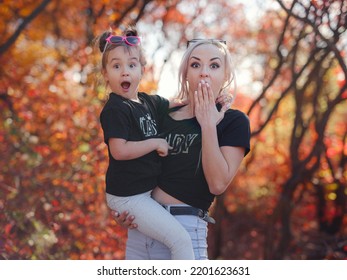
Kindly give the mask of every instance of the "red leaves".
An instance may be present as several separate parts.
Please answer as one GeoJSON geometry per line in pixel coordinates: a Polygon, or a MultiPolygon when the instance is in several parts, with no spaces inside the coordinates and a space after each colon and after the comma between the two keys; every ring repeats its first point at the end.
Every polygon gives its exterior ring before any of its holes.
{"type": "Polygon", "coordinates": [[[13,228],[13,224],[9,223],[10,224],[6,224],[4,228],[4,232],[6,236],[10,236],[12,228],[13,228]]]}
{"type": "Polygon", "coordinates": [[[51,203],[53,207],[57,207],[60,206],[60,202],[57,200],[52,200],[51,203]]]}

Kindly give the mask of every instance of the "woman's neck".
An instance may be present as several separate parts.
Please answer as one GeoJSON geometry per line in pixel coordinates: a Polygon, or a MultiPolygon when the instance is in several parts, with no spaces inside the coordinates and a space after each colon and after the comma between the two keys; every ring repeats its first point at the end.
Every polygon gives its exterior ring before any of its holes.
{"type": "Polygon", "coordinates": [[[194,104],[189,98],[188,104],[187,104],[176,111],[175,111],[169,114],[173,119],[178,120],[190,119],[195,117],[194,108],[194,104]]]}
{"type": "Polygon", "coordinates": [[[190,94],[188,96],[188,101],[185,112],[184,113],[186,114],[187,118],[191,118],[195,117],[194,102],[194,95],[190,94]]]}
{"type": "Polygon", "coordinates": [[[188,117],[186,118],[190,118],[195,117],[194,108],[194,103],[192,102],[190,102],[186,105],[188,106],[184,106],[181,110],[182,110],[182,115],[188,117]]]}

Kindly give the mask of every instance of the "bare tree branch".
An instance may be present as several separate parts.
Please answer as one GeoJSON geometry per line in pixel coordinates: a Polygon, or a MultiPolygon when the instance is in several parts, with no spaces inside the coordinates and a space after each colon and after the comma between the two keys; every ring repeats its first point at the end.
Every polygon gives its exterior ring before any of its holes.
{"type": "MultiPolygon", "coordinates": [[[[347,76],[347,65],[346,65],[342,56],[341,53],[336,46],[336,42],[334,42],[333,42],[324,36],[319,29],[318,26],[308,19],[308,17],[301,17],[293,12],[292,9],[288,9],[281,0],[277,0],[277,1],[283,9],[284,10],[285,10],[287,14],[307,24],[313,28],[314,33],[318,35],[328,46],[334,53],[345,75],[346,78],[347,76]]],[[[341,34],[346,31],[346,26],[342,25],[339,34],[341,34]]],[[[345,10],[344,15],[344,17],[347,17],[347,14],[345,10]]],[[[336,41],[336,38],[334,38],[335,40],[336,41]]]]}
{"type": "Polygon", "coordinates": [[[33,11],[30,15],[23,19],[22,23],[21,23],[13,34],[9,38],[4,44],[0,45],[0,55],[6,52],[10,47],[17,39],[21,33],[27,26],[30,22],[34,20],[45,8],[51,1],[52,0],[43,0],[33,11]]]}

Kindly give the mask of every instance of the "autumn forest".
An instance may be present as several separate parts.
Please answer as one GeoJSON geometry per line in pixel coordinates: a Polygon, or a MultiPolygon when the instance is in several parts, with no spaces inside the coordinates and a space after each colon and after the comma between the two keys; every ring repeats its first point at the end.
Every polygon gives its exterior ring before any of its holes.
{"type": "Polygon", "coordinates": [[[105,203],[105,176],[108,160],[99,119],[99,115],[108,93],[100,80],[99,69],[100,53],[94,45],[94,38],[110,28],[116,32],[131,24],[136,24],[141,36],[147,59],[146,71],[140,89],[150,94],[168,95],[175,92],[176,67],[186,46],[187,41],[194,38],[216,38],[225,40],[233,56],[237,80],[237,96],[232,106],[248,114],[251,124],[251,151],[244,160],[237,175],[225,193],[217,197],[210,210],[217,223],[208,227],[209,259],[243,259],[247,260],[278,259],[347,259],[347,0],[288,0],[243,1],[239,0],[166,0],[20,0],[16,1],[2,0],[0,6],[0,259],[123,259],[127,232],[113,220],[105,203]]]}

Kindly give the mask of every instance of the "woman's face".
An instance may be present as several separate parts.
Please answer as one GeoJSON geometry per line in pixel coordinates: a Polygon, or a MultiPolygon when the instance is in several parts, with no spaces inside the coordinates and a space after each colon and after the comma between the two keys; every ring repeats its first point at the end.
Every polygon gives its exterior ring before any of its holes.
{"type": "Polygon", "coordinates": [[[189,84],[189,93],[191,94],[198,89],[198,85],[202,80],[208,83],[211,87],[215,98],[219,95],[220,91],[223,86],[226,79],[225,56],[223,52],[216,46],[211,44],[204,44],[195,48],[192,52],[189,58],[187,72],[187,80],[189,84]]]}

